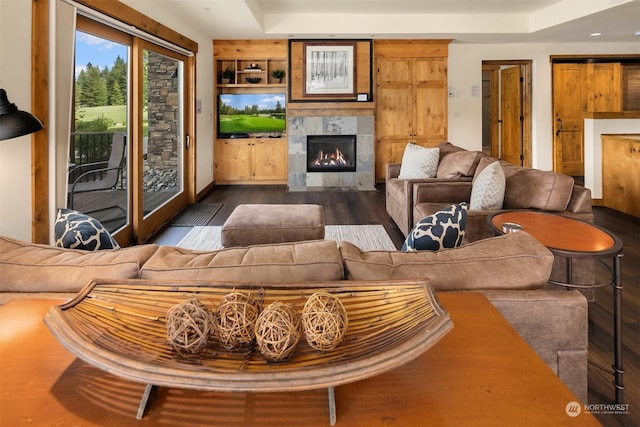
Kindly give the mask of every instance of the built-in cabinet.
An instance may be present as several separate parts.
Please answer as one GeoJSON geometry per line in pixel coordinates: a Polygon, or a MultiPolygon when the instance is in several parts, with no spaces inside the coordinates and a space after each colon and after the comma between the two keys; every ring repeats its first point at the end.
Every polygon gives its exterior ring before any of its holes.
{"type": "Polygon", "coordinates": [[[221,184],[246,183],[256,183],[273,184],[278,183],[287,178],[287,138],[239,138],[237,139],[221,139],[216,141],[215,150],[216,181],[221,184]]]}
{"type": "Polygon", "coordinates": [[[376,90],[375,94],[376,106],[376,150],[375,159],[376,181],[383,181],[386,174],[386,163],[400,163],[407,142],[411,142],[424,146],[434,146],[447,139],[447,69],[448,41],[396,40],[376,40],[374,46],[376,90]]]}
{"type": "Polygon", "coordinates": [[[631,135],[602,135],[603,202],[605,206],[640,218],[640,133],[631,135]]]}
{"type": "MultiPolygon", "coordinates": [[[[215,74],[214,79],[214,96],[216,100],[223,94],[282,93],[286,91],[287,83],[286,73],[282,78],[272,76],[274,70],[287,71],[287,40],[214,40],[213,45],[215,74]]],[[[287,138],[283,135],[278,138],[273,138],[268,135],[252,135],[246,138],[222,138],[217,133],[214,137],[214,178],[217,184],[282,184],[287,182],[287,167],[288,161],[287,138]]],[[[216,101],[215,109],[219,108],[216,101]]],[[[217,110],[215,116],[217,121],[217,110]]]]}

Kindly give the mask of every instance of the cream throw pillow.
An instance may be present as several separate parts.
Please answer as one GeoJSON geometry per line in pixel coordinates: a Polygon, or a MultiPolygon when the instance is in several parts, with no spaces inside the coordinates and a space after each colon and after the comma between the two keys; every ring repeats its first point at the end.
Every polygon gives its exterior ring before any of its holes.
{"type": "Polygon", "coordinates": [[[481,171],[473,182],[472,190],[470,199],[469,210],[501,209],[503,204],[506,184],[505,175],[499,162],[495,161],[487,166],[481,171]]]}
{"type": "Polygon", "coordinates": [[[398,179],[411,179],[434,178],[437,172],[439,157],[439,148],[426,148],[409,142],[405,148],[398,179]]]}

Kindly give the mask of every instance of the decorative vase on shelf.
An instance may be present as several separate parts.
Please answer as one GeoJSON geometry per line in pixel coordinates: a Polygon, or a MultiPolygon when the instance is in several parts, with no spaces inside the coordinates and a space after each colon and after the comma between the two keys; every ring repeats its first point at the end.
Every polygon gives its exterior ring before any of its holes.
{"type": "Polygon", "coordinates": [[[285,71],[280,69],[276,69],[271,72],[271,76],[275,79],[276,79],[278,83],[281,83],[283,78],[285,74],[285,71]]]}

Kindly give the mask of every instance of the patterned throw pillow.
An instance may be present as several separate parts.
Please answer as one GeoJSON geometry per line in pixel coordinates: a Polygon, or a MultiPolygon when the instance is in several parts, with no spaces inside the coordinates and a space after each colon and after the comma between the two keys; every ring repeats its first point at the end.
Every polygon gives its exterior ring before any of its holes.
{"type": "Polygon", "coordinates": [[[398,179],[411,179],[434,178],[436,175],[439,159],[439,148],[427,148],[412,143],[408,143],[404,151],[398,179]]]}
{"type": "Polygon", "coordinates": [[[110,234],[98,220],[75,210],[63,209],[59,209],[57,215],[55,226],[55,246],[72,249],[80,249],[93,251],[103,249],[120,249],[120,247],[110,234]]]}
{"type": "Polygon", "coordinates": [[[469,210],[498,209],[502,208],[505,193],[506,181],[504,172],[499,162],[495,161],[484,168],[477,176],[474,180],[471,193],[470,200],[469,210]]]}
{"type": "Polygon", "coordinates": [[[420,220],[410,232],[405,241],[401,250],[406,252],[411,251],[426,250],[437,251],[444,248],[453,248],[461,246],[465,235],[467,204],[463,202],[456,205],[452,205],[420,220]]]}

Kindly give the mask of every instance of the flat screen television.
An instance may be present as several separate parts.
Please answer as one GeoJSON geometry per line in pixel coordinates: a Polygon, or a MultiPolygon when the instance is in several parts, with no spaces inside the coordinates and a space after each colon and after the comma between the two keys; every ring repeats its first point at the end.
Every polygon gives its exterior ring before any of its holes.
{"type": "Polygon", "coordinates": [[[232,138],[258,136],[281,136],[286,127],[286,105],[284,93],[253,93],[249,94],[219,94],[218,99],[218,138],[232,138]]]}

